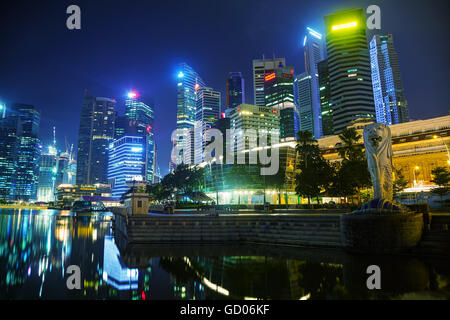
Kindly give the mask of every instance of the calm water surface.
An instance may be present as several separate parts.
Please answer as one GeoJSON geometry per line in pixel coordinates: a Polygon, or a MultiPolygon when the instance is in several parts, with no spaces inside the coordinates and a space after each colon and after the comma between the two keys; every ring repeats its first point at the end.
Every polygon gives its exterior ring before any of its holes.
{"type": "Polygon", "coordinates": [[[0,209],[0,299],[240,299],[402,299],[450,299],[450,264],[446,260],[405,257],[371,257],[351,256],[339,250],[329,250],[250,246],[228,247],[137,246],[118,249],[119,239],[115,239],[112,230],[112,215],[108,213],[96,215],[78,215],[69,211],[45,210],[10,210],[0,209]],[[372,291],[366,288],[366,267],[372,264],[379,265],[382,272],[382,290],[372,291]],[[79,265],[82,275],[82,290],[69,290],[66,285],[68,265],[79,265]]]}

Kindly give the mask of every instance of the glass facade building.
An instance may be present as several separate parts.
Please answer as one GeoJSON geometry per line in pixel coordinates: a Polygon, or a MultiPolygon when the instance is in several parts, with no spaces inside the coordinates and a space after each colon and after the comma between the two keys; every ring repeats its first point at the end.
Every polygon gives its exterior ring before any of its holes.
{"type": "Polygon", "coordinates": [[[322,136],[334,135],[333,112],[332,106],[330,102],[330,80],[328,68],[328,61],[327,59],[318,63],[319,84],[319,88],[321,111],[321,120],[322,136]]]}
{"type": "Polygon", "coordinates": [[[397,54],[394,47],[393,38],[391,34],[385,35],[375,35],[370,42],[370,52],[372,76],[373,95],[374,95],[376,118],[377,122],[389,125],[401,123],[409,121],[407,102],[405,98],[397,54]]]}
{"type": "Polygon", "coordinates": [[[275,69],[284,67],[286,65],[285,58],[281,58],[265,59],[263,56],[263,59],[259,59],[253,60],[253,71],[254,93],[254,104],[260,106],[266,106],[265,98],[267,94],[265,92],[265,80],[266,76],[274,72],[275,69]]]}
{"type": "Polygon", "coordinates": [[[194,162],[190,163],[198,164],[203,162],[203,152],[206,144],[205,135],[206,130],[212,127],[215,122],[219,119],[220,115],[221,97],[221,93],[210,88],[205,87],[197,89],[197,97],[196,120],[194,127],[194,148],[193,152],[189,151],[188,153],[194,153],[194,162]]]}
{"type": "Polygon", "coordinates": [[[56,148],[53,146],[49,146],[47,152],[42,152],[40,158],[39,175],[38,188],[37,201],[48,202],[54,201],[56,182],[56,178],[58,169],[57,167],[59,163],[56,148]]]}
{"type": "Polygon", "coordinates": [[[299,91],[297,97],[301,100],[295,100],[300,114],[300,129],[310,131],[316,139],[322,137],[321,118],[321,111],[319,87],[319,78],[317,63],[325,59],[325,45],[323,35],[309,27],[305,29],[307,33],[304,38],[303,42],[305,66],[305,73],[297,76],[298,81],[296,87],[299,91]],[[309,93],[305,91],[309,89],[309,93]]]}
{"type": "Polygon", "coordinates": [[[176,142],[177,147],[181,150],[178,154],[172,154],[169,167],[171,171],[179,164],[185,162],[185,159],[189,159],[192,164],[194,157],[192,144],[189,140],[190,150],[190,154],[185,154],[189,138],[193,142],[193,131],[196,119],[197,103],[197,97],[196,90],[205,86],[205,84],[201,77],[186,63],[180,63],[177,68],[177,128],[180,133],[176,142]]]}
{"type": "Polygon", "coordinates": [[[245,102],[245,92],[244,79],[242,76],[241,72],[230,72],[228,76],[226,84],[227,99],[226,108],[235,108],[239,105],[245,102]]]}
{"type": "Polygon", "coordinates": [[[108,159],[108,146],[113,141],[115,133],[115,128],[116,110],[115,112],[116,101],[108,98],[94,97],[85,92],[82,107],[80,121],[78,141],[76,185],[91,185],[99,183],[103,184],[107,183],[108,159]]]}
{"type": "Polygon", "coordinates": [[[18,121],[19,140],[16,155],[16,165],[14,195],[14,200],[21,200],[25,201],[36,200],[39,174],[39,165],[41,149],[40,141],[38,137],[40,122],[40,113],[33,105],[19,104],[15,104],[10,117],[17,117],[18,121]]]}
{"type": "Polygon", "coordinates": [[[266,94],[265,99],[266,107],[272,108],[278,110],[280,117],[280,140],[295,139],[299,126],[299,122],[298,111],[294,102],[294,79],[293,75],[294,71],[292,66],[281,67],[276,69],[265,77],[264,89],[266,94]]]}
{"type": "Polygon", "coordinates": [[[135,181],[144,181],[149,170],[148,165],[148,158],[150,157],[153,150],[149,150],[147,141],[148,137],[138,136],[132,136],[126,135],[111,143],[109,147],[108,180],[109,184],[111,185],[113,197],[120,197],[131,188],[126,184],[135,181]]]}
{"type": "Polygon", "coordinates": [[[370,59],[366,36],[366,23],[363,9],[352,9],[335,13],[324,17],[326,32],[326,43],[328,59],[328,65],[330,84],[330,101],[333,112],[333,123],[335,135],[339,133],[353,121],[359,118],[375,118],[375,112],[372,85],[370,59]]]}
{"type": "Polygon", "coordinates": [[[0,192],[0,199],[5,200],[13,200],[15,185],[14,176],[15,178],[17,164],[16,159],[16,154],[20,139],[18,135],[18,121],[6,116],[6,106],[3,106],[3,111],[0,115],[0,192]]]}
{"type": "Polygon", "coordinates": [[[154,176],[156,173],[155,167],[156,165],[155,142],[153,124],[154,126],[154,102],[150,100],[149,104],[144,103],[138,96],[137,93],[131,92],[125,102],[126,111],[125,115],[128,122],[125,126],[123,135],[135,135],[143,137],[146,144],[145,148],[147,151],[145,177],[144,175],[143,180],[148,182],[153,183],[155,179],[154,176]]]}

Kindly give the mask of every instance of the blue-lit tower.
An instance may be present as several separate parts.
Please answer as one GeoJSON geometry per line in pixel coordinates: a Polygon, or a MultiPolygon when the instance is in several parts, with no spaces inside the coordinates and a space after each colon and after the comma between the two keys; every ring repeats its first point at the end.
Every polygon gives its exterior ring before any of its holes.
{"type": "Polygon", "coordinates": [[[390,33],[386,35],[375,35],[370,42],[370,53],[371,65],[372,83],[376,116],[377,122],[389,125],[401,123],[409,121],[407,102],[405,98],[397,54],[394,47],[393,37],[390,33]]]}
{"type": "Polygon", "coordinates": [[[305,65],[305,74],[298,75],[296,84],[300,86],[294,89],[299,89],[296,102],[300,115],[300,130],[306,130],[311,132],[316,140],[322,136],[321,109],[319,87],[319,77],[317,64],[321,61],[325,59],[325,43],[322,34],[307,26],[305,36],[303,39],[304,57],[305,65]],[[310,92],[305,92],[307,86],[309,91],[310,92]]]}
{"type": "Polygon", "coordinates": [[[193,151],[193,145],[191,149],[193,154],[188,155],[183,153],[186,148],[188,138],[193,136],[193,130],[195,123],[197,100],[196,90],[201,87],[205,87],[205,84],[201,77],[186,63],[180,63],[177,68],[177,128],[181,134],[180,134],[176,143],[180,150],[184,150],[177,154],[172,154],[170,168],[172,170],[179,164],[194,158],[193,151]]]}
{"type": "Polygon", "coordinates": [[[26,201],[36,200],[39,174],[39,165],[41,149],[40,141],[38,137],[40,121],[40,112],[34,106],[25,104],[14,104],[11,113],[11,117],[18,119],[18,132],[19,140],[16,152],[16,169],[14,182],[15,186],[14,193],[14,199],[26,201]]]}
{"type": "Polygon", "coordinates": [[[145,157],[146,161],[146,169],[143,178],[143,180],[150,183],[154,182],[155,169],[156,161],[154,131],[153,127],[154,121],[154,104],[152,100],[148,103],[144,103],[137,92],[133,91],[128,93],[125,103],[126,110],[125,115],[127,123],[125,127],[124,134],[129,135],[139,136],[143,138],[146,145],[145,149],[146,155],[145,157]]]}
{"type": "Polygon", "coordinates": [[[149,153],[147,152],[148,145],[146,142],[146,138],[138,135],[125,135],[111,143],[109,147],[108,176],[108,181],[112,188],[112,197],[120,197],[131,188],[126,182],[137,181],[144,181],[146,176],[148,160],[147,158],[149,153]]]}

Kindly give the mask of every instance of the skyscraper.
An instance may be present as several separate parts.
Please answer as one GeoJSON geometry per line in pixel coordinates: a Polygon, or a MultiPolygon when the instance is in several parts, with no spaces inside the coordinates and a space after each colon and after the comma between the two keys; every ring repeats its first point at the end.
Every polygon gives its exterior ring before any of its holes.
{"type": "Polygon", "coordinates": [[[325,58],[325,46],[323,36],[318,32],[307,26],[306,30],[307,34],[305,36],[303,41],[304,51],[305,68],[306,72],[296,78],[303,80],[297,82],[298,88],[302,90],[298,96],[303,101],[296,101],[300,114],[300,129],[310,131],[316,139],[320,138],[322,135],[321,122],[321,114],[319,90],[318,71],[317,64],[325,58]],[[306,93],[307,88],[310,92],[306,93]],[[309,97],[305,100],[306,96],[309,97]]]}
{"type": "Polygon", "coordinates": [[[111,143],[109,147],[108,180],[112,188],[112,197],[120,197],[131,187],[126,184],[135,181],[144,181],[149,168],[147,167],[148,161],[149,150],[147,150],[148,146],[146,142],[146,138],[138,135],[138,136],[125,135],[111,143]]]}
{"type": "Polygon", "coordinates": [[[54,201],[54,197],[55,193],[58,158],[57,151],[55,146],[49,146],[47,151],[41,151],[39,170],[39,175],[37,197],[37,201],[47,202],[54,201]]]}
{"type": "Polygon", "coordinates": [[[197,88],[197,97],[196,120],[194,127],[194,149],[192,153],[194,154],[194,164],[200,164],[203,160],[203,152],[206,145],[205,134],[208,129],[212,127],[215,122],[219,119],[220,115],[221,97],[221,93],[210,88],[204,87],[197,88]]]}
{"type": "Polygon", "coordinates": [[[28,201],[36,199],[37,193],[37,186],[39,174],[39,163],[41,150],[40,141],[38,137],[40,122],[40,113],[34,106],[25,104],[15,104],[13,107],[13,112],[12,117],[17,117],[19,122],[19,143],[16,155],[16,169],[15,182],[14,199],[28,201]]]}
{"type": "Polygon", "coordinates": [[[260,106],[266,106],[265,95],[266,97],[265,88],[265,77],[269,74],[273,73],[276,68],[281,68],[286,65],[285,58],[281,58],[265,59],[263,56],[263,59],[257,59],[253,60],[253,71],[254,93],[254,104],[260,106]]]}
{"type": "Polygon", "coordinates": [[[373,92],[375,105],[376,118],[377,122],[389,125],[401,123],[409,121],[407,102],[405,98],[397,54],[394,48],[393,37],[390,33],[386,35],[375,35],[370,42],[370,50],[373,92]]]}
{"type": "Polygon", "coordinates": [[[371,76],[370,60],[367,43],[366,34],[366,27],[363,9],[353,9],[335,13],[324,17],[326,32],[326,41],[328,60],[328,66],[330,82],[330,101],[333,112],[333,124],[335,134],[338,134],[354,120],[360,118],[374,118],[375,112],[371,76]]]}
{"type": "Polygon", "coordinates": [[[145,98],[140,98],[137,92],[129,92],[125,102],[126,110],[126,117],[128,120],[128,124],[123,134],[131,134],[143,137],[143,141],[147,144],[145,148],[146,152],[146,168],[143,180],[152,183],[154,178],[155,152],[155,143],[153,127],[154,117],[154,104],[152,99],[146,99],[151,101],[147,104],[142,101],[145,98]],[[130,127],[134,127],[133,132],[130,132],[130,127]]]}
{"type": "Polygon", "coordinates": [[[299,114],[300,130],[305,131],[309,131],[315,136],[314,120],[314,116],[318,115],[314,113],[313,106],[313,92],[312,88],[313,84],[313,77],[309,72],[305,72],[301,74],[296,76],[294,82],[294,92],[296,104],[298,106],[299,114]]]}
{"type": "Polygon", "coordinates": [[[245,92],[244,79],[242,76],[241,72],[230,72],[227,79],[227,101],[226,108],[235,108],[239,105],[245,102],[245,92]]]}
{"type": "Polygon", "coordinates": [[[267,75],[266,74],[264,86],[265,98],[266,107],[272,108],[278,110],[280,118],[280,139],[285,140],[295,139],[297,133],[299,129],[299,122],[298,111],[294,103],[294,90],[293,85],[294,79],[293,75],[294,71],[292,66],[286,66],[284,67],[277,68],[271,73],[267,75]]]}
{"type": "Polygon", "coordinates": [[[260,133],[264,132],[270,136],[270,134],[280,137],[280,119],[279,110],[272,108],[246,104],[242,104],[235,109],[229,112],[230,124],[230,129],[235,130],[238,134],[235,136],[234,146],[230,145],[229,150],[237,151],[241,148],[245,148],[246,150],[251,146],[250,142],[252,141],[256,143],[260,133]],[[249,135],[245,135],[245,130],[255,130],[256,137],[249,135]],[[243,134],[239,134],[240,131],[243,134]]]}
{"type": "Polygon", "coordinates": [[[108,157],[108,147],[114,138],[116,113],[115,109],[116,101],[108,98],[94,97],[86,92],[83,101],[80,120],[77,158],[78,156],[76,183],[78,185],[92,185],[98,183],[107,184],[108,157]]]}
{"type": "Polygon", "coordinates": [[[18,122],[18,118],[7,117],[6,112],[6,105],[1,105],[0,112],[0,186],[0,199],[5,200],[13,200],[14,195],[15,183],[14,176],[15,178],[17,164],[16,159],[17,148],[18,148],[20,142],[18,122]]]}
{"type": "Polygon", "coordinates": [[[185,63],[178,64],[177,73],[177,129],[179,130],[180,134],[176,143],[177,147],[181,150],[178,154],[172,154],[170,166],[171,171],[179,164],[183,162],[185,158],[189,159],[193,159],[193,154],[187,155],[184,154],[188,137],[193,134],[193,130],[195,122],[197,102],[197,96],[196,91],[198,88],[205,87],[205,84],[202,79],[190,66],[185,63]]]}
{"type": "Polygon", "coordinates": [[[327,59],[318,63],[319,84],[319,88],[321,109],[321,120],[322,136],[334,135],[333,114],[332,107],[330,101],[330,81],[328,67],[328,61],[327,59]]]}

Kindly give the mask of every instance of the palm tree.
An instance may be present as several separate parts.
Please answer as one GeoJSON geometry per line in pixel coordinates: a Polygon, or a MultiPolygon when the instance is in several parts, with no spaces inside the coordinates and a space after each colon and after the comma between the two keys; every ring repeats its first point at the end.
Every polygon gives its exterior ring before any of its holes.
{"type": "Polygon", "coordinates": [[[343,160],[361,160],[365,157],[362,151],[362,146],[359,142],[362,136],[359,134],[355,128],[344,128],[339,136],[339,137],[342,142],[342,146],[339,150],[339,154],[343,160]]]}

